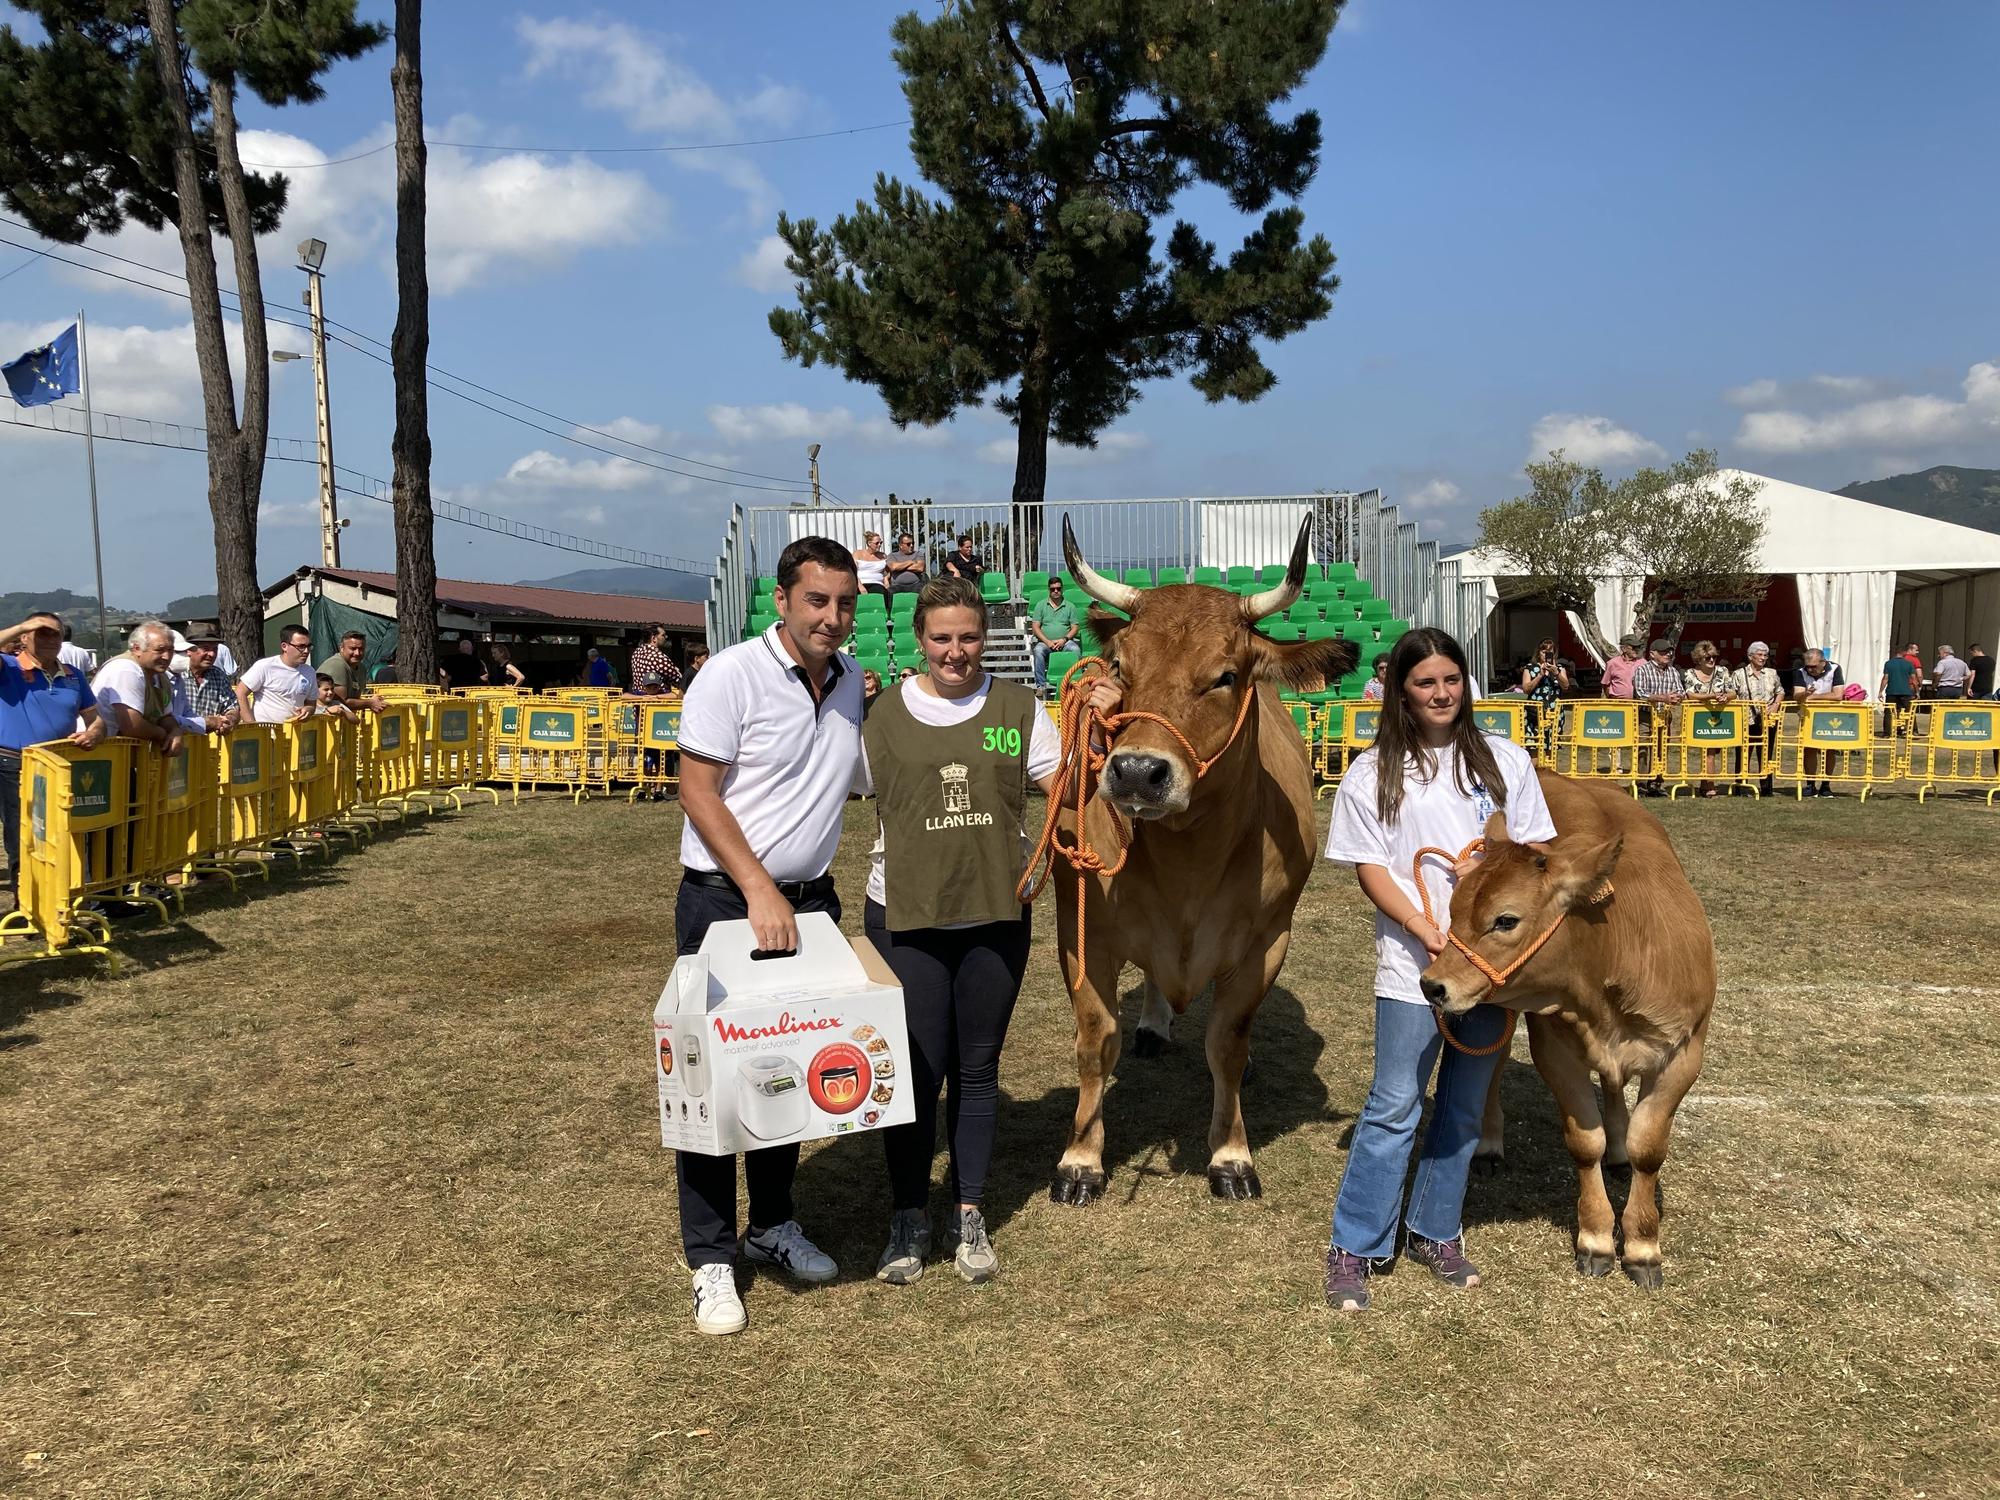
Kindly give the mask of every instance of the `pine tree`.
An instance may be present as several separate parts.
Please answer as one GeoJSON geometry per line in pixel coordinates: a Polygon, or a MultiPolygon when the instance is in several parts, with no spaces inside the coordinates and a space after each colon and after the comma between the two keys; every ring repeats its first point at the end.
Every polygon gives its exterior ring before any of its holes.
{"type": "Polygon", "coordinates": [[[1151,0],[954,0],[931,21],[906,13],[892,27],[919,172],[943,194],[939,200],[880,175],[873,197],[824,231],[811,219],[778,218],[800,306],[773,310],[769,321],[786,354],[809,367],[823,360],[880,392],[894,421],[934,424],[989,398],[1018,426],[1013,504],[1029,567],[1037,551],[1049,439],[1085,447],[1134,404],[1142,382],[1184,372],[1209,400],[1256,400],[1276,383],[1255,341],[1287,337],[1329,313],[1337,280],[1325,238],[1303,239],[1303,212],[1271,202],[1301,195],[1318,167],[1321,122],[1312,110],[1283,121],[1273,114],[1323,55],[1342,0],[1265,0],[1240,5],[1151,0]],[[1192,223],[1176,219],[1158,256],[1153,226],[1195,182],[1219,186],[1235,209],[1264,218],[1225,261],[1192,223]]]}
{"type": "Polygon", "coordinates": [[[397,657],[399,677],[403,683],[428,684],[437,679],[436,570],[430,482],[431,448],[427,416],[428,292],[426,253],[426,148],[423,136],[421,48],[421,0],[396,0],[395,56],[391,74],[396,133],[396,162],[398,315],[392,337],[396,422],[392,443],[393,469],[392,491],[396,545],[397,612],[400,623],[397,657]]]}
{"type": "Polygon", "coordinates": [[[238,155],[236,109],[240,88],[274,106],[320,98],[319,77],[333,61],[358,55],[383,39],[381,28],[356,23],[351,0],[18,0],[41,23],[45,40],[32,44],[0,26],[0,196],[44,237],[68,244],[117,231],[129,218],[157,231],[171,221],[178,229],[186,268],[205,416],[220,625],[233,653],[244,663],[262,654],[262,600],[256,572],[257,515],[268,426],[269,356],[255,236],[276,230],[285,203],[285,178],[246,171],[238,155]],[[226,348],[213,232],[229,240],[245,338],[241,417],[226,348]]]}

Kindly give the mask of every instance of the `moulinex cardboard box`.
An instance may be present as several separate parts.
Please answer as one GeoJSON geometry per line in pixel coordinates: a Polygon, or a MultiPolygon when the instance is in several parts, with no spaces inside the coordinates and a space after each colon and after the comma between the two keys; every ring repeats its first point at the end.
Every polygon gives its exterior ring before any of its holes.
{"type": "Polygon", "coordinates": [[[653,1048],[664,1147],[720,1155],[909,1123],[914,1117],[902,991],[892,972],[866,939],[847,940],[826,913],[804,913],[798,916],[799,947],[795,954],[766,959],[753,957],[755,942],[747,920],[713,924],[698,953],[679,958],[654,1009],[653,1048]]]}

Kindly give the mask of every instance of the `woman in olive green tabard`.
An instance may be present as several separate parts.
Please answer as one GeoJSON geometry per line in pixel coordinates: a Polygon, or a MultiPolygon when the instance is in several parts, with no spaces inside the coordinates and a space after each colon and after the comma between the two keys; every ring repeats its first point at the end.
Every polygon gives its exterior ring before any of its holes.
{"type": "MultiPolygon", "coordinates": [[[[1030,781],[1049,791],[1060,756],[1060,734],[1027,685],[993,679],[982,666],[987,610],[977,584],[943,577],[924,585],[912,622],[927,670],[885,690],[871,703],[864,729],[864,768],[877,801],[881,830],[872,857],[863,928],[902,983],[910,1043],[915,1122],[883,1132],[895,1210],[877,1277],[895,1285],[919,1278],[931,1243],[928,1197],[939,1091],[947,1084],[946,1110],[956,1268],[971,1283],[990,1280],[998,1266],[979,1205],[995,1137],[999,1056],[1026,964],[1030,939],[1029,911],[1014,894],[1030,850],[1025,827],[1030,781]]],[[[1100,712],[1115,712],[1121,691],[1106,677],[1091,689],[1100,712]]]]}

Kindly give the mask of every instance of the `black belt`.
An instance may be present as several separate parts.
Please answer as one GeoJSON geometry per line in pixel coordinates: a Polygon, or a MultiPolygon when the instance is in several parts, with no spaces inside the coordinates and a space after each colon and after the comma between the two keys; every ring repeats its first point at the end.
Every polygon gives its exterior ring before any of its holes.
{"type": "MultiPolygon", "coordinates": [[[[774,882],[779,893],[794,906],[805,900],[827,897],[835,893],[833,877],[827,874],[810,881],[798,882],[774,882]]],[[[736,882],[723,872],[684,868],[684,881],[695,885],[727,890],[742,894],[736,882]]]]}

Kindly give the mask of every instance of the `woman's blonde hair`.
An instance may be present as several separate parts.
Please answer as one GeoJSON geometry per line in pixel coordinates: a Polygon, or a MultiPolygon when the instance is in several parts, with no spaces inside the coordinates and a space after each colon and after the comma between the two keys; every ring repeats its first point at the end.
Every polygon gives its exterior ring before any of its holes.
{"type": "Polygon", "coordinates": [[[1690,660],[1696,664],[1702,664],[1719,660],[1719,650],[1712,641],[1703,641],[1695,644],[1690,650],[1690,660]]]}
{"type": "Polygon", "coordinates": [[[921,637],[927,616],[935,609],[958,607],[971,609],[977,618],[983,635],[987,624],[984,599],[980,586],[951,574],[934,578],[923,586],[913,613],[913,630],[921,637]]]}

